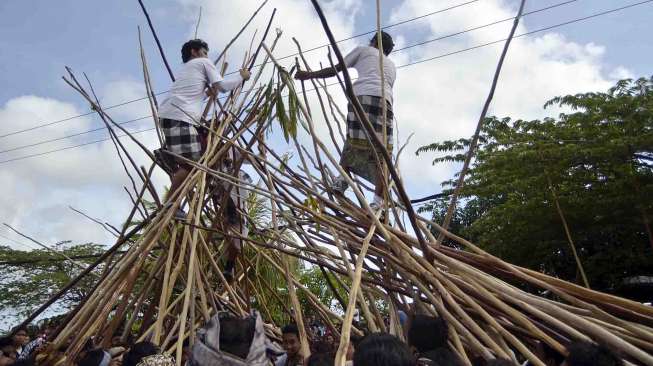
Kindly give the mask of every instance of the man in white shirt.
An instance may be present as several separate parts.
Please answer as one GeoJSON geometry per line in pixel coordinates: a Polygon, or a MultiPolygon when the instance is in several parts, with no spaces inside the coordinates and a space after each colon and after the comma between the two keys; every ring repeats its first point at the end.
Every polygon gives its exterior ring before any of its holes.
{"type": "MultiPolygon", "coordinates": [[[[383,61],[384,83],[382,87],[381,80],[377,34],[372,38],[367,46],[360,46],[351,51],[344,59],[344,65],[340,64],[314,72],[300,71],[296,73],[295,78],[301,80],[332,77],[345,68],[356,68],[359,78],[353,83],[353,91],[374,128],[376,134],[383,142],[383,116],[382,109],[384,101],[387,109],[386,132],[386,142],[388,150],[392,152],[393,120],[393,112],[392,108],[393,100],[392,90],[396,77],[396,68],[393,61],[386,57],[392,51],[394,44],[392,38],[389,34],[382,32],[383,61]],[[385,93],[385,101],[381,100],[385,93]]],[[[382,207],[383,195],[382,171],[377,163],[377,159],[383,164],[382,157],[377,155],[361,123],[354,112],[353,106],[349,102],[347,120],[347,137],[341,157],[340,164],[344,170],[357,175],[375,184],[375,196],[371,207],[375,210],[382,207]]],[[[334,189],[341,194],[347,189],[347,183],[343,177],[338,177],[334,183],[334,189]]]]}
{"type": "MultiPolygon", "coordinates": [[[[177,75],[177,79],[173,84],[167,98],[161,104],[158,111],[159,119],[165,138],[165,150],[195,161],[199,160],[203,152],[199,136],[195,127],[201,122],[204,102],[207,94],[216,96],[218,92],[225,92],[235,89],[251,76],[247,69],[241,69],[239,73],[228,79],[223,79],[212,62],[207,58],[208,50],[208,44],[198,38],[185,43],[181,50],[183,64],[177,75]]],[[[171,186],[168,194],[170,198],[190,173],[190,167],[182,162],[177,162],[171,178],[171,186]]],[[[176,215],[183,217],[185,213],[181,212],[176,215]]]]}

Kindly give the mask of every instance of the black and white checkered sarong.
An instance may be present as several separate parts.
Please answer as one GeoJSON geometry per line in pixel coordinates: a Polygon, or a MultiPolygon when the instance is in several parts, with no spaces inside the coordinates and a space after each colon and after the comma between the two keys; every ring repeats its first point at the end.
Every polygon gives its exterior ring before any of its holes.
{"type": "MultiPolygon", "coordinates": [[[[353,107],[350,103],[348,106],[347,125],[347,139],[344,145],[340,161],[340,165],[351,173],[355,174],[375,184],[379,174],[379,167],[376,160],[382,160],[377,154],[367,137],[367,133],[355,113],[353,107]]],[[[381,142],[383,140],[383,133],[382,98],[374,96],[357,96],[358,99],[364,111],[374,128],[375,133],[381,142]]],[[[392,152],[393,130],[392,126],[393,116],[392,105],[386,101],[387,111],[386,134],[387,132],[387,144],[388,151],[392,152]]]]}
{"type": "Polygon", "coordinates": [[[198,161],[202,155],[202,148],[199,135],[195,127],[187,122],[163,118],[159,121],[165,137],[166,150],[194,161],[198,161]]]}
{"type": "MultiPolygon", "coordinates": [[[[374,128],[376,134],[380,141],[383,141],[383,130],[382,97],[362,95],[363,96],[356,96],[361,105],[364,112],[374,128]]],[[[368,139],[366,135],[366,131],[357,117],[351,102],[348,106],[347,123],[347,140],[354,145],[368,144],[368,139]]],[[[393,112],[391,103],[386,101],[387,122],[386,123],[387,145],[392,147],[393,143],[392,137],[393,135],[393,112]]]]}

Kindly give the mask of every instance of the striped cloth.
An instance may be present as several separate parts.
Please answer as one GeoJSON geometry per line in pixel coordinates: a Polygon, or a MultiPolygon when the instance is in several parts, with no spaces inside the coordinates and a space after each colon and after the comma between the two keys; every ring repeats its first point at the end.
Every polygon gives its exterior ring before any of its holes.
{"type": "MultiPolygon", "coordinates": [[[[344,169],[365,179],[375,184],[379,174],[379,168],[377,164],[377,159],[382,162],[382,157],[378,156],[367,137],[367,133],[362,124],[357,117],[351,102],[348,106],[347,125],[347,138],[342,153],[340,164],[344,169]]],[[[383,142],[383,131],[382,98],[374,96],[362,96],[357,96],[357,97],[379,140],[383,142]]],[[[386,131],[387,137],[387,145],[388,151],[392,151],[393,135],[392,121],[394,117],[391,104],[386,101],[387,113],[386,131]]]]}
{"type": "Polygon", "coordinates": [[[166,150],[197,162],[202,156],[202,147],[199,135],[195,127],[187,122],[163,118],[159,121],[165,137],[166,150]]]}
{"type": "MultiPolygon", "coordinates": [[[[363,95],[356,97],[361,105],[364,112],[374,128],[376,134],[380,141],[383,141],[383,132],[382,97],[363,95]]],[[[347,125],[347,140],[354,145],[368,145],[367,133],[362,124],[357,117],[352,104],[348,104],[347,125]]],[[[386,130],[387,136],[387,144],[390,150],[393,143],[393,112],[391,103],[386,100],[387,116],[386,130]]]]}

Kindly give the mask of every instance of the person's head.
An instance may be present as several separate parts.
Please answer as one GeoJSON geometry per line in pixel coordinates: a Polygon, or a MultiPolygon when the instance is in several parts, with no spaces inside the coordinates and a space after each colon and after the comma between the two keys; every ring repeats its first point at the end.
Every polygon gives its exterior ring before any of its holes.
{"type": "Polygon", "coordinates": [[[623,361],[609,350],[605,347],[588,342],[580,341],[571,343],[567,348],[568,355],[563,365],[570,366],[619,366],[623,365],[623,361]]]}
{"type": "Polygon", "coordinates": [[[415,360],[408,346],[396,337],[386,333],[374,333],[365,337],[357,346],[354,354],[354,358],[353,362],[355,366],[415,366],[415,360]]]}
{"type": "Polygon", "coordinates": [[[123,357],[123,366],[135,366],[145,357],[160,353],[159,352],[159,348],[151,342],[145,341],[144,342],[140,342],[133,345],[128,352],[125,353],[123,357]]]}
{"type": "Polygon", "coordinates": [[[536,342],[534,352],[547,366],[558,366],[564,362],[565,357],[543,342],[536,342]]]}
{"type": "Polygon", "coordinates": [[[462,366],[463,364],[458,356],[448,348],[437,348],[437,349],[429,351],[419,356],[429,360],[425,363],[431,366],[462,366]]]}
{"type": "Polygon", "coordinates": [[[13,332],[12,340],[15,347],[21,347],[28,343],[30,339],[29,335],[28,334],[27,328],[23,327],[16,329],[13,332]]]}
{"type": "Polygon", "coordinates": [[[446,321],[440,317],[436,318],[431,316],[418,314],[413,316],[410,322],[407,333],[407,340],[409,344],[417,350],[417,352],[422,353],[439,348],[447,348],[448,332],[448,327],[446,321]]]}
{"type": "Polygon", "coordinates": [[[2,337],[4,338],[0,338],[0,351],[3,355],[8,357],[14,359],[14,361],[17,356],[16,353],[16,349],[13,343],[13,342],[12,338],[8,337],[2,337]]]}
{"type": "Polygon", "coordinates": [[[334,366],[335,360],[335,353],[327,352],[329,353],[314,353],[308,358],[306,362],[306,366],[334,366]]]}
{"type": "Polygon", "coordinates": [[[301,345],[299,335],[299,330],[295,324],[290,324],[282,327],[282,346],[287,353],[289,357],[293,357],[300,353],[301,345]]]}
{"type": "MultiPolygon", "coordinates": [[[[387,33],[383,31],[381,33],[383,52],[386,56],[391,53],[391,52],[394,47],[394,43],[392,37],[387,33]]],[[[377,48],[378,48],[378,42],[377,38],[379,33],[375,33],[375,34],[370,41],[370,46],[377,48]]]]}
{"type": "Polygon", "coordinates": [[[182,47],[181,51],[182,57],[182,61],[185,63],[192,59],[197,58],[207,57],[209,48],[207,43],[200,39],[194,39],[185,43],[182,47]]]}
{"type": "Polygon", "coordinates": [[[77,366],[108,366],[111,360],[111,356],[108,353],[101,349],[94,349],[85,353],[85,355],[78,361],[77,366]]]}

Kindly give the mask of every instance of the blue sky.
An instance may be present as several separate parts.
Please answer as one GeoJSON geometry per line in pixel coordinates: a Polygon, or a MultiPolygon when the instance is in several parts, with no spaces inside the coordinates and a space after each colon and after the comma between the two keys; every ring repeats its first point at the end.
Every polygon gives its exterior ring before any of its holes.
{"type": "MultiPolygon", "coordinates": [[[[166,90],[170,84],[137,1],[5,0],[0,3],[0,53],[0,134],[89,111],[82,98],[61,80],[66,64],[80,74],[86,71],[106,105],[144,96],[136,27],[140,24],[156,91],[166,90]]],[[[607,89],[619,76],[650,76],[650,62],[653,52],[650,36],[653,2],[517,40],[511,49],[491,113],[536,119],[546,113],[540,108],[546,99],[556,94],[607,89]]],[[[69,204],[88,211],[91,215],[119,224],[128,205],[121,187],[124,179],[119,163],[108,147],[91,146],[0,165],[1,183],[16,194],[0,199],[0,221],[13,223],[46,240],[111,241],[106,235],[67,209],[69,204]]],[[[437,139],[469,136],[485,96],[500,49],[497,45],[400,70],[395,90],[401,138],[418,131],[402,160],[409,193],[415,197],[439,191],[439,183],[454,174],[455,166],[430,167],[430,157],[415,158],[412,153],[419,146],[437,139]]],[[[200,3],[205,7],[199,36],[208,39],[214,53],[235,33],[259,2],[250,0],[229,3],[201,0],[153,0],[145,1],[174,70],[179,66],[179,46],[192,35],[200,3]]],[[[518,3],[514,0],[479,0],[474,3],[389,30],[401,46],[514,15],[518,3]]],[[[258,22],[260,28],[274,5],[279,8],[276,25],[286,31],[279,55],[286,55],[291,48],[290,36],[298,37],[306,49],[324,43],[324,35],[306,0],[270,0],[258,22]]],[[[325,2],[338,39],[375,27],[373,0],[333,0],[325,2]]],[[[578,0],[564,6],[523,18],[520,31],[532,30],[633,3],[638,0],[578,0]]],[[[392,55],[398,65],[505,37],[510,24],[504,24],[392,55]]],[[[0,140],[0,150],[62,136],[101,126],[96,117],[88,117],[0,140]]],[[[384,25],[464,2],[460,0],[383,0],[384,25]]],[[[0,155],[0,161],[102,138],[106,133],[99,132],[0,155]]],[[[112,113],[118,121],[139,117],[148,112],[145,104],[113,109],[112,113]]],[[[526,11],[562,2],[562,0],[527,1],[526,11]]],[[[319,60],[326,61],[324,49],[311,54],[314,68],[319,60]]],[[[135,129],[152,127],[151,119],[129,126],[135,129]]],[[[242,56],[242,44],[233,50],[232,60],[242,56]]],[[[346,50],[368,38],[342,44],[346,50]]],[[[147,146],[156,148],[151,135],[147,146]]],[[[245,36],[247,43],[252,34],[250,29],[245,36]]]]}

